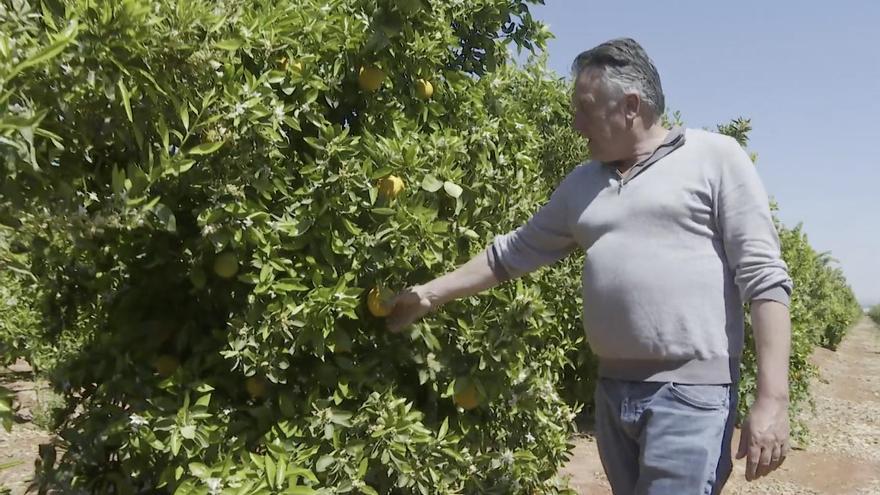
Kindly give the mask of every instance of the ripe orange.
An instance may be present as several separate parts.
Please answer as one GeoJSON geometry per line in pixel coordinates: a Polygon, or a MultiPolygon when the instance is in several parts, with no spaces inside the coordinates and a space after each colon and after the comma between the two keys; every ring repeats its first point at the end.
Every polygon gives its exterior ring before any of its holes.
{"type": "Polygon", "coordinates": [[[358,82],[361,89],[371,92],[377,91],[381,86],[385,78],[385,74],[381,69],[371,66],[361,67],[359,71],[358,82]]]}
{"type": "Polygon", "coordinates": [[[389,199],[395,199],[405,188],[405,183],[401,178],[393,175],[380,179],[378,186],[379,186],[379,194],[383,197],[389,199]]]}
{"type": "Polygon", "coordinates": [[[258,399],[266,396],[268,389],[268,382],[264,377],[253,376],[247,378],[245,382],[245,389],[252,399],[258,399]]]}
{"type": "Polygon", "coordinates": [[[214,266],[213,266],[215,274],[222,278],[231,279],[238,273],[239,265],[236,254],[232,252],[225,252],[216,257],[214,262],[214,266]]]}
{"type": "Polygon", "coordinates": [[[377,317],[385,317],[389,315],[393,308],[390,304],[393,294],[388,289],[376,287],[370,290],[367,299],[367,305],[370,313],[377,317]]]}
{"type": "Polygon", "coordinates": [[[415,87],[417,96],[423,100],[427,100],[431,98],[433,94],[434,90],[433,85],[428,81],[424,79],[417,79],[415,87]]]}
{"type": "Polygon", "coordinates": [[[178,360],[175,356],[165,354],[157,357],[153,362],[153,366],[161,377],[169,377],[176,371],[180,364],[178,360]]]}
{"type": "Polygon", "coordinates": [[[480,404],[479,393],[475,385],[470,384],[460,392],[454,394],[453,399],[455,404],[466,410],[470,410],[475,408],[480,404]]]}

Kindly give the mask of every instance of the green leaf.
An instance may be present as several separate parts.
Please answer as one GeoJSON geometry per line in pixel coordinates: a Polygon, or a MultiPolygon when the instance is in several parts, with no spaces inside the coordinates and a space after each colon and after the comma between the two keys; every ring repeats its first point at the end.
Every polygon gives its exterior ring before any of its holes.
{"type": "Polygon", "coordinates": [[[299,281],[295,279],[289,278],[276,280],[272,285],[272,288],[277,291],[285,292],[296,291],[304,291],[309,290],[309,287],[303,284],[299,281]]]}
{"type": "Polygon", "coordinates": [[[454,198],[459,198],[464,190],[456,184],[446,180],[443,184],[443,188],[448,195],[454,198]]]}
{"type": "Polygon", "coordinates": [[[445,184],[431,174],[427,174],[422,180],[421,187],[425,190],[432,193],[438,191],[441,187],[445,184]]]}
{"type": "Polygon", "coordinates": [[[288,477],[293,479],[297,479],[301,477],[309,480],[313,483],[318,483],[318,478],[309,470],[304,468],[298,467],[293,468],[288,468],[288,477]]]}
{"type": "Polygon", "coordinates": [[[210,403],[211,398],[211,394],[205,394],[201,396],[198,399],[195,404],[197,406],[208,407],[210,403]]]}
{"type": "Polygon", "coordinates": [[[335,462],[335,458],[329,454],[327,454],[318,459],[316,463],[316,471],[320,473],[324,471],[335,462]]]}
{"type": "Polygon", "coordinates": [[[221,141],[219,142],[214,142],[204,143],[196,146],[188,150],[186,154],[193,155],[207,155],[212,153],[218,150],[226,142],[221,141]]]}
{"type": "Polygon", "coordinates": [[[176,219],[174,214],[170,208],[163,204],[159,203],[154,207],[154,213],[165,230],[169,232],[176,232],[176,219]]]}
{"type": "Polygon", "coordinates": [[[283,485],[286,474],[287,465],[284,457],[282,456],[278,461],[276,468],[275,486],[280,487],[283,485]]]}
{"type": "Polygon", "coordinates": [[[180,106],[179,111],[179,115],[182,122],[184,126],[185,130],[189,131],[189,115],[188,110],[185,103],[180,106]]]}
{"type": "Polygon", "coordinates": [[[112,189],[115,194],[120,194],[123,192],[125,184],[125,173],[122,169],[118,167],[114,167],[112,173],[112,181],[111,183],[112,189]]]}
{"type": "Polygon", "coordinates": [[[467,237],[472,239],[477,240],[479,239],[479,235],[474,231],[468,228],[466,228],[462,230],[463,235],[467,237]]]}
{"type": "Polygon", "coordinates": [[[202,479],[211,476],[211,471],[206,465],[202,463],[195,462],[189,464],[189,470],[192,475],[198,478],[202,479]]]}
{"type": "Polygon", "coordinates": [[[375,170],[370,174],[370,179],[377,179],[385,177],[395,171],[392,167],[382,167],[375,170]]]}
{"type": "Polygon", "coordinates": [[[58,55],[75,39],[78,32],[78,24],[74,20],[70,26],[51,43],[32,56],[15,66],[5,78],[7,82],[24,69],[38,65],[58,55]]]}
{"type": "Polygon", "coordinates": [[[192,159],[180,159],[179,157],[175,157],[175,159],[171,165],[167,169],[163,171],[162,176],[172,176],[176,177],[183,173],[187,172],[189,170],[195,165],[196,161],[192,159]]]}
{"type": "Polygon", "coordinates": [[[448,431],[448,418],[449,420],[448,416],[443,422],[439,430],[438,435],[438,439],[441,440],[444,438],[448,431]]]}
{"type": "MultiPolygon", "coordinates": [[[[176,432],[171,434],[170,445],[172,454],[176,456],[179,452],[181,445],[180,436],[176,432]]],[[[178,466],[178,468],[182,471],[182,467],[178,466]]]]}
{"type": "Polygon", "coordinates": [[[242,41],[237,39],[228,39],[218,42],[215,46],[218,48],[224,50],[235,51],[243,45],[242,41]]]}
{"type": "Polygon", "coordinates": [[[265,463],[266,479],[270,486],[273,490],[276,486],[276,465],[274,461],[268,454],[265,458],[265,463]]]}
{"type": "Polygon", "coordinates": [[[336,409],[331,410],[331,417],[330,419],[333,423],[348,427],[351,427],[352,425],[350,420],[353,415],[353,412],[336,409]]]}
{"type": "Polygon", "coordinates": [[[123,103],[126,114],[130,122],[132,123],[134,122],[130,103],[130,95],[122,79],[119,79],[117,83],[118,88],[119,88],[123,103]]]}
{"type": "Polygon", "coordinates": [[[195,438],[195,434],[196,428],[194,425],[188,425],[180,428],[180,434],[184,439],[188,439],[190,440],[195,438]]]}

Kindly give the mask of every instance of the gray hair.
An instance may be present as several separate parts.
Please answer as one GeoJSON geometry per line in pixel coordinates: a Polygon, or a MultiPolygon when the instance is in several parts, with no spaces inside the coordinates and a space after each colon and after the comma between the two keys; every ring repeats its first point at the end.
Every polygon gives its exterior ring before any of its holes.
{"type": "Polygon", "coordinates": [[[652,111],[658,119],[665,111],[665,99],[657,69],[641,45],[631,38],[620,38],[608,41],[581,53],[573,61],[571,69],[574,77],[579,76],[582,71],[589,67],[602,68],[605,82],[612,88],[624,93],[629,92],[636,92],[641,99],[652,111]]]}

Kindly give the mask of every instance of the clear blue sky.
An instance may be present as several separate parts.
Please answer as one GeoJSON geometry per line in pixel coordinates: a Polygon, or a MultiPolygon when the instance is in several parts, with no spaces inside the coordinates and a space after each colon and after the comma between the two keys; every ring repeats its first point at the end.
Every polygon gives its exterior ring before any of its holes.
{"type": "Polygon", "coordinates": [[[580,52],[614,37],[632,37],[644,46],[660,71],[668,108],[680,111],[688,127],[710,127],[740,116],[751,118],[753,126],[749,148],[759,154],[758,170],[769,192],[779,203],[781,220],[790,227],[802,222],[813,246],[837,258],[862,304],[880,303],[880,0],[843,0],[836,3],[744,0],[733,2],[675,1],[617,1],[547,0],[547,6],[532,6],[533,15],[549,26],[555,37],[548,45],[550,68],[566,76],[572,59],[580,52]]]}

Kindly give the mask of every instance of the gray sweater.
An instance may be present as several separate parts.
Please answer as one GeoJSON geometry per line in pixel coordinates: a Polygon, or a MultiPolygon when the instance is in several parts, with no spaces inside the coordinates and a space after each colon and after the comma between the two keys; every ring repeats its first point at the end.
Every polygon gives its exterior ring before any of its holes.
{"type": "Polygon", "coordinates": [[[652,156],[622,176],[612,164],[591,161],[574,168],[554,191],[549,200],[524,226],[495,238],[489,252],[489,264],[500,281],[515,278],[562,259],[580,247],[587,251],[582,273],[583,293],[583,321],[589,344],[600,360],[599,376],[628,380],[712,384],[736,381],[743,344],[744,320],[743,301],[770,299],[788,305],[793,284],[780,254],[780,245],[764,187],[748,155],[734,139],[706,131],[675,128],[652,156]]]}

